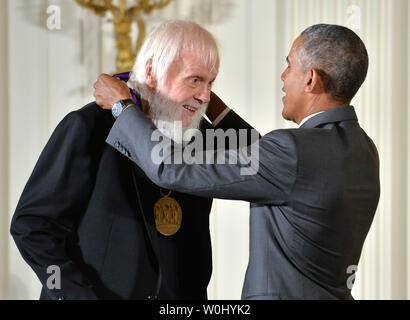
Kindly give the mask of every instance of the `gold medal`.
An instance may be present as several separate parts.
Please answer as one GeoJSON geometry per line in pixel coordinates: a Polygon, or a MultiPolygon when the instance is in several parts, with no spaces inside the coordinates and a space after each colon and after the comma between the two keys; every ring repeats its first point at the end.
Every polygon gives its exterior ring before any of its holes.
{"type": "Polygon", "coordinates": [[[163,195],[161,188],[160,191],[162,198],[157,201],[154,206],[154,214],[157,231],[166,236],[170,236],[176,233],[179,229],[181,225],[182,219],[182,210],[178,202],[173,198],[168,196],[171,194],[171,189],[167,195],[163,195]]]}

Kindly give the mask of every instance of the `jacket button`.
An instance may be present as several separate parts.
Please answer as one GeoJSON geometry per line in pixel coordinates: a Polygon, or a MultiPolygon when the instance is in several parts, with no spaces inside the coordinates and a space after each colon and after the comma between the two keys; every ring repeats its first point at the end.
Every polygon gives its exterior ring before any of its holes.
{"type": "Polygon", "coordinates": [[[159,298],[155,295],[150,295],[146,298],[149,300],[156,300],[159,298]]]}

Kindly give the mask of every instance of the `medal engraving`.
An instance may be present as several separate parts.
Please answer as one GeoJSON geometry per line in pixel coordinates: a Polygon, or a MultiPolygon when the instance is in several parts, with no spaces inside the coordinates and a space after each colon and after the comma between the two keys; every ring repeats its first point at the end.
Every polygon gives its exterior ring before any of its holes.
{"type": "Polygon", "coordinates": [[[156,227],[159,232],[164,235],[170,236],[176,233],[179,229],[181,225],[182,221],[182,210],[179,204],[175,199],[170,197],[167,195],[162,198],[155,203],[154,208],[154,214],[156,227]]]}

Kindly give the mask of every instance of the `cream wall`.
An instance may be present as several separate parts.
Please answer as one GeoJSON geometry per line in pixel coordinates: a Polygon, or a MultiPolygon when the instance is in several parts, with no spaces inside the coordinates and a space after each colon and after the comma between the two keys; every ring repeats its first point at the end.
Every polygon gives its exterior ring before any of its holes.
{"type": "Polygon", "coordinates": [[[2,75],[0,78],[0,98],[3,103],[3,107],[1,108],[2,116],[0,120],[0,192],[0,221],[0,299],[4,299],[7,298],[7,294],[6,289],[8,285],[8,241],[9,239],[7,235],[8,221],[8,215],[9,211],[8,206],[8,157],[7,153],[8,149],[8,110],[7,106],[8,94],[8,81],[7,46],[3,45],[7,43],[7,27],[8,23],[7,14],[7,3],[4,1],[0,1],[0,74],[2,75]]]}
{"type": "MultiPolygon", "coordinates": [[[[174,0],[174,4],[152,16],[148,29],[167,18],[189,18],[197,21],[214,33],[220,43],[222,62],[215,90],[226,102],[264,134],[274,129],[294,126],[285,122],[280,116],[282,95],[280,75],[285,65],[285,58],[293,40],[307,26],[316,23],[335,23],[357,27],[357,31],[367,45],[370,57],[370,66],[368,78],[354,102],[362,126],[374,140],[380,152],[382,193],[376,217],[366,241],[353,293],[358,299],[408,299],[410,295],[409,277],[410,269],[410,242],[407,232],[410,222],[407,218],[410,175],[408,164],[409,134],[407,127],[410,117],[408,111],[409,73],[409,0],[332,0],[174,0]],[[352,12],[360,8],[357,20],[352,12]]],[[[73,0],[0,0],[0,85],[1,101],[9,101],[1,106],[3,116],[0,121],[0,207],[4,214],[0,216],[0,299],[38,299],[40,285],[34,274],[21,258],[9,234],[9,223],[19,197],[40,153],[52,131],[65,114],[92,100],[92,85],[99,72],[114,72],[115,48],[110,24],[76,5],[73,0]],[[62,30],[48,30],[46,24],[47,16],[46,9],[51,3],[61,7],[62,30]]],[[[211,226],[214,258],[214,273],[208,290],[210,299],[239,299],[248,257],[248,230],[249,208],[248,203],[217,200],[213,207],[211,226]]]]}

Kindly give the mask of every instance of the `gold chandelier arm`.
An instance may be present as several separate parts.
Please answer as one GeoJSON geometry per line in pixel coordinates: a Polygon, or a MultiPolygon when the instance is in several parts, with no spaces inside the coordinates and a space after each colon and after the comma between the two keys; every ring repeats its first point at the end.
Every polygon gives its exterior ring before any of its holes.
{"type": "MultiPolygon", "coordinates": [[[[149,5],[142,9],[145,11],[145,13],[149,14],[155,9],[161,9],[168,5],[171,1],[172,0],[163,0],[159,2],[156,2],[156,0],[153,4],[149,5]]],[[[144,1],[149,3],[149,0],[146,1],[144,1]]]]}
{"type": "Polygon", "coordinates": [[[128,9],[127,14],[128,12],[129,16],[135,19],[139,16],[139,14],[141,11],[142,10],[149,5],[149,1],[151,0],[141,0],[137,3],[139,4],[128,9]]]}
{"type": "Polygon", "coordinates": [[[142,46],[144,40],[146,36],[146,25],[144,20],[140,18],[137,18],[136,23],[137,21],[138,29],[138,35],[136,45],[136,53],[137,55],[142,46]]]}
{"type": "Polygon", "coordinates": [[[104,16],[107,10],[107,8],[106,7],[98,6],[92,3],[88,0],[76,0],[77,3],[81,6],[85,8],[90,9],[100,16],[104,16]]]}
{"type": "Polygon", "coordinates": [[[109,21],[114,24],[115,38],[117,50],[117,58],[116,60],[117,72],[124,72],[132,69],[136,56],[142,45],[146,35],[146,25],[144,20],[141,16],[141,12],[149,14],[155,9],[161,9],[167,6],[172,0],[134,0],[134,6],[127,9],[127,0],[119,0],[119,5],[113,5],[113,0],[75,0],[79,5],[83,7],[91,10],[103,18],[108,9],[112,14],[114,18],[109,21]],[[133,22],[136,22],[138,26],[138,34],[136,46],[135,52],[132,47],[130,32],[131,32],[131,26],[133,22]]]}
{"type": "Polygon", "coordinates": [[[105,6],[107,9],[111,11],[114,16],[118,11],[120,9],[112,4],[112,0],[104,0],[105,6]]]}
{"type": "Polygon", "coordinates": [[[127,11],[130,17],[134,18],[135,20],[139,15],[141,11],[143,11],[147,14],[149,14],[155,9],[161,9],[167,6],[172,0],[163,0],[160,2],[155,2],[152,4],[150,4],[151,0],[141,0],[138,5],[135,6],[128,9],[127,11]]]}
{"type": "Polygon", "coordinates": [[[120,4],[119,9],[120,16],[125,16],[126,12],[126,0],[120,0],[120,4]]]}

